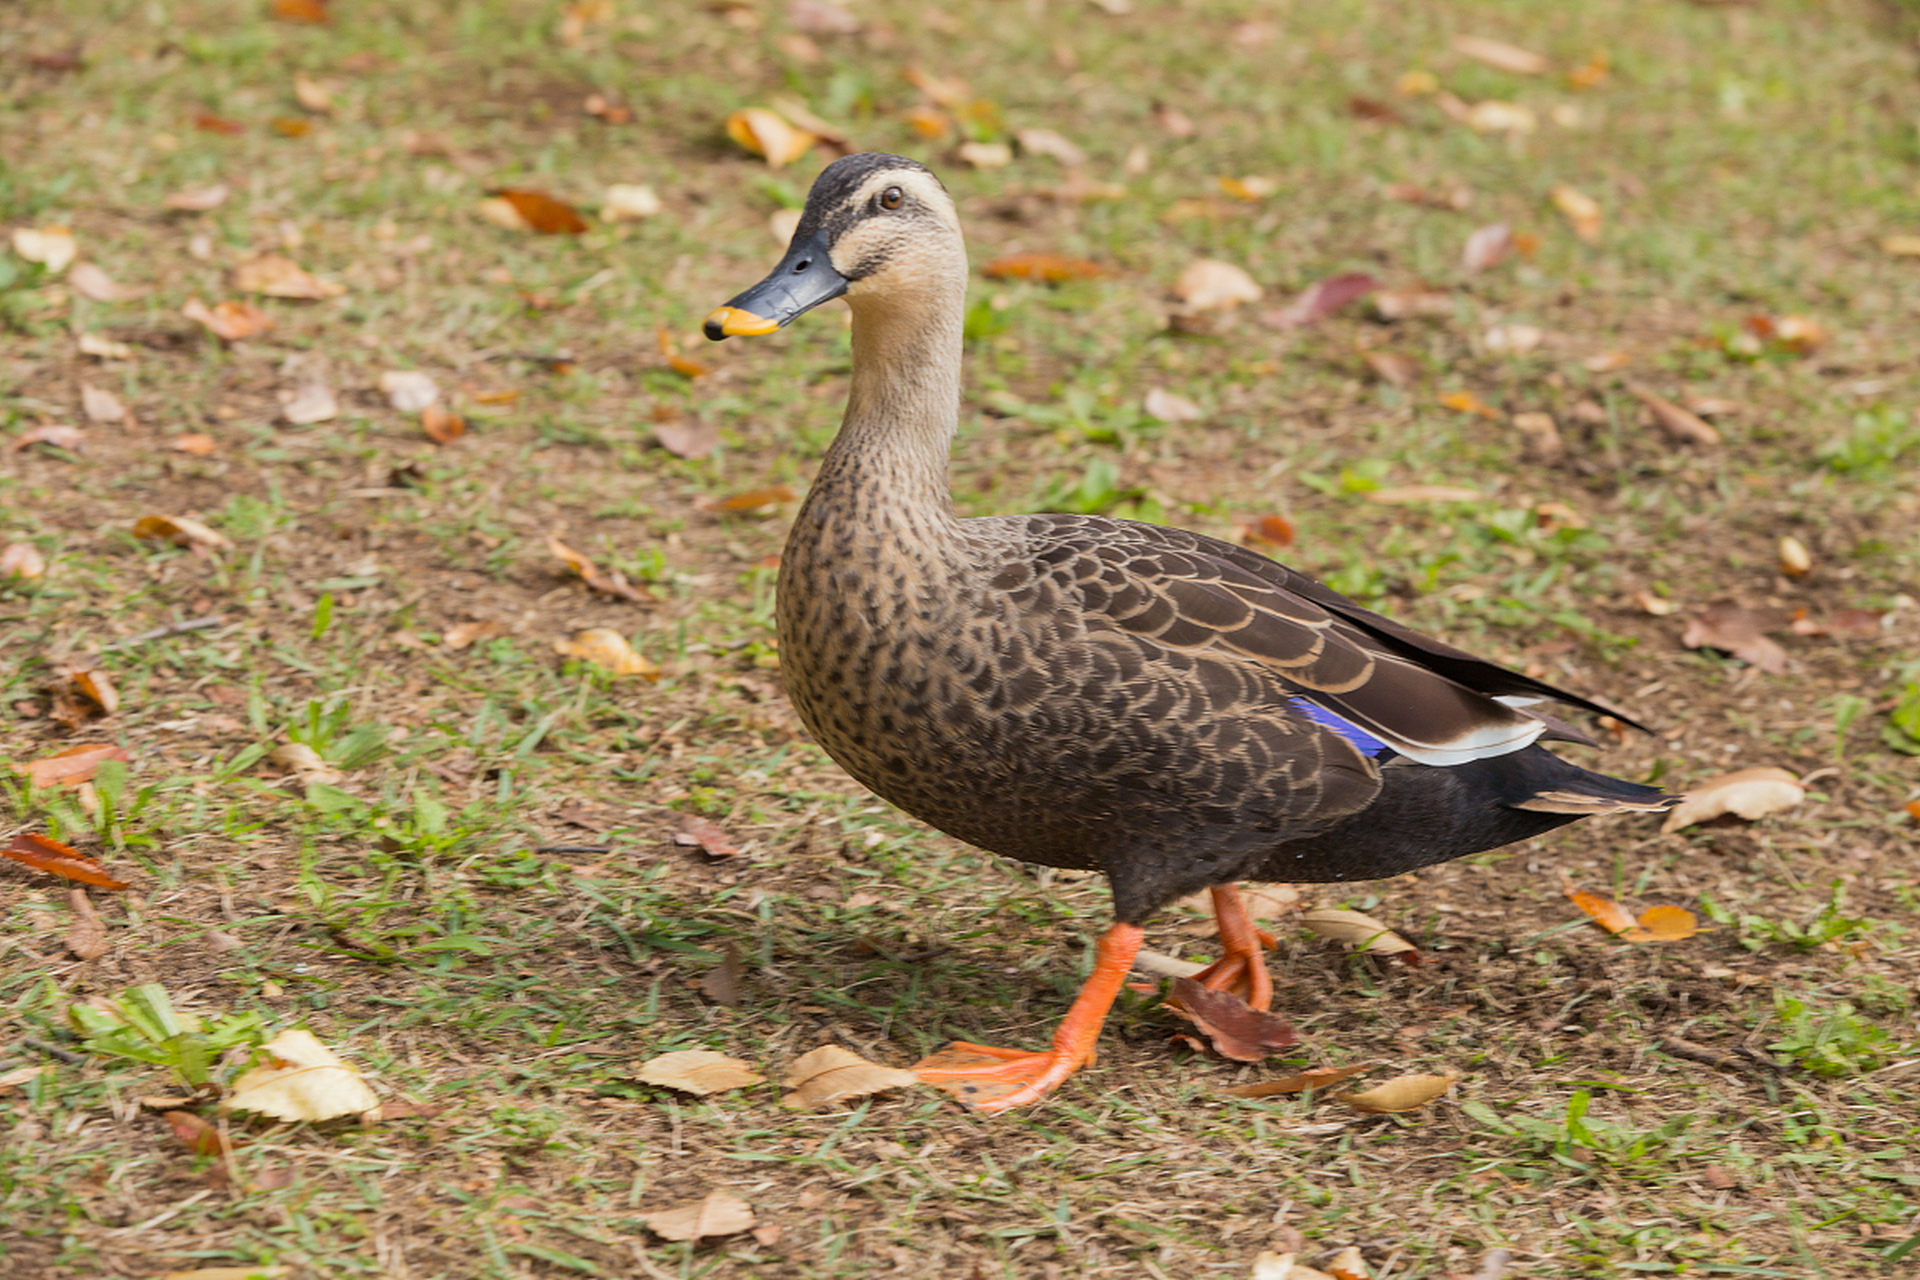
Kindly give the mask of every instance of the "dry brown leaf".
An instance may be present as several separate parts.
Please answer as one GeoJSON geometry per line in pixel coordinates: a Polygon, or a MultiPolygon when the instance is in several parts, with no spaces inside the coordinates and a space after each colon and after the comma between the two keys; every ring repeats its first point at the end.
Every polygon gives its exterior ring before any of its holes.
{"type": "Polygon", "coordinates": [[[245,132],[245,126],[236,121],[210,113],[202,112],[193,117],[194,128],[199,131],[234,137],[245,132]]]}
{"type": "Polygon", "coordinates": [[[1297,1262],[1295,1253],[1267,1250],[1256,1255],[1249,1280],[1336,1280],[1326,1273],[1297,1262]]]}
{"type": "Polygon", "coordinates": [[[1593,373],[1617,372],[1630,366],[1633,361],[1631,354],[1623,351],[1608,351],[1584,358],[1581,363],[1586,370],[1593,373]]]}
{"type": "Polygon", "coordinates": [[[465,435],[467,423],[464,417],[435,405],[422,410],[420,420],[423,433],[435,444],[445,446],[465,435]]]}
{"type": "Polygon", "coordinates": [[[15,252],[26,261],[42,264],[50,275],[58,275],[71,265],[77,255],[77,243],[70,229],[63,226],[49,226],[41,228],[17,227],[12,234],[12,242],[15,252]]]}
{"type": "Polygon", "coordinates": [[[293,1029],[281,1032],[261,1048],[272,1056],[272,1065],[247,1072],[234,1082],[226,1107],[254,1111],[289,1121],[317,1121],[370,1111],[378,1106],[378,1099],[356,1068],[334,1054],[305,1029],[293,1029]]]}
{"type": "Polygon", "coordinates": [[[337,397],[323,374],[311,370],[295,388],[276,390],[276,398],[281,402],[281,417],[290,424],[305,425],[331,420],[339,414],[340,408],[337,397]]]}
{"type": "Polygon", "coordinates": [[[1470,35],[1455,35],[1450,43],[1455,51],[1495,68],[1517,74],[1530,75],[1542,75],[1550,68],[1547,59],[1540,55],[1503,41],[1470,35]]]}
{"type": "Polygon", "coordinates": [[[1384,505],[1402,505],[1418,503],[1480,501],[1485,496],[1477,490],[1458,486],[1438,485],[1408,485],[1367,491],[1364,496],[1369,500],[1384,505]]]}
{"type": "Polygon", "coordinates": [[[480,640],[503,634],[506,630],[500,623],[492,621],[468,621],[451,627],[443,633],[442,640],[444,647],[456,651],[465,650],[480,640]]]}
{"type": "Polygon", "coordinates": [[[316,784],[334,785],[344,779],[345,774],[328,762],[310,745],[303,743],[288,743],[278,747],[265,757],[265,762],[284,770],[294,779],[303,785],[316,784]]]}
{"type": "Polygon", "coordinates": [[[1842,608],[1823,618],[1816,618],[1803,613],[1792,620],[1790,627],[1794,634],[1819,637],[1863,639],[1880,637],[1884,632],[1887,613],[1858,608],[1842,608]]]}
{"type": "Polygon", "coordinates": [[[651,603],[655,598],[646,589],[633,586],[619,570],[602,571],[587,557],[568,546],[550,533],[547,539],[549,551],[568,565],[590,589],[638,603],[651,603]]]}
{"type": "Polygon", "coordinates": [[[1782,574],[1790,578],[1799,578],[1811,572],[1813,565],[1811,554],[1801,541],[1790,535],[1779,537],[1777,545],[1778,564],[1782,574]]]}
{"type": "Polygon", "coordinates": [[[674,841],[678,845],[699,847],[707,856],[716,860],[737,858],[741,851],[730,835],[716,823],[700,815],[688,814],[682,817],[674,841]]]}
{"type": "Polygon", "coordinates": [[[1397,352],[1385,351],[1368,351],[1363,353],[1363,360],[1373,374],[1382,381],[1397,387],[1405,388],[1413,384],[1419,377],[1420,366],[1413,358],[1397,352]]]}
{"type": "Polygon", "coordinates": [[[1384,320],[1392,321],[1420,317],[1444,318],[1452,316],[1457,308],[1452,296],[1446,292],[1422,287],[1407,289],[1377,291],[1370,296],[1369,304],[1374,313],[1384,320]]]}
{"type": "Polygon", "coordinates": [[[209,457],[218,451],[218,443],[212,436],[204,433],[186,433],[169,439],[164,446],[171,450],[199,457],[209,457]]]}
{"type": "Polygon", "coordinates": [[[315,277],[286,256],[278,254],[264,254],[240,264],[233,269],[232,280],[234,288],[241,292],[288,299],[307,300],[321,300],[343,295],[346,291],[343,285],[315,277]]]}
{"type": "Polygon", "coordinates": [[[1005,256],[991,261],[982,268],[982,274],[991,279],[1017,279],[1051,283],[1098,278],[1108,274],[1105,268],[1087,259],[1051,252],[1031,252],[1005,256]]]}
{"type": "Polygon", "coordinates": [[[0,1074],[0,1091],[15,1088],[45,1073],[49,1068],[44,1063],[17,1068],[0,1074]]]}
{"type": "Polygon", "coordinates": [[[1676,442],[1712,446],[1722,442],[1719,431],[1698,416],[1640,384],[1629,382],[1625,388],[1650,410],[1659,426],[1676,442]]]}
{"type": "Polygon", "coordinates": [[[1732,814],[1751,821],[1798,804],[1805,798],[1805,788],[1793,774],[1775,767],[1757,767],[1735,771],[1715,778],[1689,790],[1668,814],[1662,827],[1663,835],[1727,814],[1732,814]]]}
{"type": "Polygon", "coordinates": [[[911,1071],[881,1066],[833,1044],[814,1049],[796,1060],[785,1073],[782,1084],[790,1090],[782,1099],[782,1105],[815,1109],[834,1103],[918,1084],[920,1079],[911,1071]]]}
{"type": "Polygon", "coordinates": [[[796,500],[798,496],[790,486],[783,484],[776,484],[732,495],[722,499],[714,499],[704,495],[696,496],[693,505],[698,509],[706,511],[739,512],[755,510],[765,507],[796,500]]]}
{"type": "Polygon", "coordinates": [[[1538,326],[1516,323],[1492,326],[1483,334],[1483,342],[1488,352],[1517,356],[1524,355],[1536,349],[1544,339],[1545,333],[1538,326]]]}
{"type": "Polygon", "coordinates": [[[1511,426],[1522,436],[1524,453],[1529,460],[1545,465],[1556,465],[1564,461],[1567,455],[1566,447],[1553,416],[1544,412],[1523,412],[1512,415],[1511,426]]]}
{"type": "Polygon", "coordinates": [[[1698,921],[1693,913],[1683,908],[1670,905],[1657,905],[1647,909],[1638,918],[1640,930],[1645,936],[1645,940],[1656,941],[1675,941],[1689,939],[1698,933],[1698,921]]]}
{"type": "Polygon", "coordinates": [[[273,319],[255,305],[244,301],[223,301],[210,308],[198,298],[193,298],[181,307],[181,315],[201,324],[222,341],[234,342],[255,336],[273,327],[273,319]]]}
{"type": "Polygon", "coordinates": [[[1910,234],[1897,234],[1883,237],[1880,243],[1881,250],[1890,256],[1903,256],[1920,257],[1920,235],[1910,234]]]}
{"type": "Polygon", "coordinates": [[[134,357],[131,347],[124,343],[104,338],[91,332],[81,332],[76,339],[76,347],[80,354],[103,360],[130,360],[134,357]]]}
{"type": "Polygon", "coordinates": [[[130,531],[134,537],[145,540],[167,540],[178,546],[198,546],[213,549],[229,549],[234,545],[230,539],[200,522],[186,517],[154,514],[142,517],[134,523],[130,531]]]}
{"type": "Polygon", "coordinates": [[[163,1117],[178,1140],[197,1156],[218,1157],[231,1153],[233,1144],[217,1127],[198,1115],[182,1109],[169,1109],[163,1112],[163,1117]]]}
{"type": "Polygon", "coordinates": [[[503,188],[494,191],[480,203],[480,213],[489,220],[510,230],[521,230],[544,234],[582,234],[591,226],[573,207],[543,192],[527,189],[503,188]]]}
{"type": "Polygon", "coordinates": [[[1310,931],[1338,942],[1350,948],[1382,955],[1409,953],[1418,954],[1417,948],[1383,923],[1364,913],[1345,909],[1321,908],[1303,912],[1299,922],[1310,931]]]}
{"type": "Polygon", "coordinates": [[[1496,265],[1506,257],[1513,247],[1513,238],[1509,225],[1503,222],[1480,227],[1470,234],[1463,247],[1462,262],[1465,269],[1470,272],[1483,271],[1496,265]]]}
{"type": "Polygon", "coordinates": [[[316,115],[330,114],[333,106],[331,89],[325,84],[296,72],[293,81],[294,98],[303,109],[316,115]]]}
{"type": "Polygon", "coordinates": [[[1303,1092],[1309,1090],[1322,1091],[1351,1077],[1373,1069],[1371,1063],[1339,1068],[1316,1068],[1261,1082],[1227,1087],[1221,1091],[1227,1095],[1248,1098],[1256,1098],[1303,1092]]]}
{"type": "Polygon", "coordinates": [[[1368,1114],[1392,1114],[1417,1110],[1447,1093],[1460,1076],[1457,1072],[1449,1071],[1443,1074],[1409,1074],[1393,1078],[1372,1089],[1357,1093],[1336,1095],[1337,1100],[1358,1111],[1368,1114]]]}
{"type": "Polygon", "coordinates": [[[1143,399],[1143,409],[1150,416],[1162,422],[1177,423],[1200,421],[1206,416],[1205,410],[1192,400],[1162,388],[1157,387],[1149,390],[1143,399]]]}
{"type": "Polygon", "coordinates": [[[1011,146],[1003,142],[968,141],[961,144],[956,150],[957,157],[975,169],[996,169],[1006,167],[1012,163],[1014,156],[1011,146]]]}
{"type": "Polygon", "coordinates": [[[1783,675],[1786,669],[1786,654],[1783,648],[1763,632],[1775,625],[1771,616],[1728,602],[1718,602],[1689,617],[1682,639],[1683,645],[1689,649],[1706,647],[1724,651],[1771,675],[1783,675]]]}
{"type": "Polygon", "coordinates": [[[416,370],[389,370],[381,373],[377,381],[378,387],[392,408],[403,413],[415,413],[424,410],[438,402],[440,395],[438,385],[430,375],[416,370]]]}
{"type": "Polygon", "coordinates": [[[1370,1280],[1360,1249],[1356,1246],[1346,1246],[1326,1263],[1325,1270],[1335,1280],[1370,1280]]]}
{"type": "Polygon", "coordinates": [[[1279,515],[1268,515],[1253,519],[1242,519],[1237,522],[1242,542],[1251,545],[1257,544],[1275,548],[1284,548],[1292,545],[1297,537],[1297,531],[1291,522],[1279,515]]]}
{"type": "Polygon", "coordinates": [[[861,31],[861,22],[845,9],[829,0],[790,0],[787,9],[788,22],[798,31],[818,35],[850,35],[861,31]]]}
{"type": "MultiPolygon", "coordinates": [[[[200,1268],[163,1273],[158,1280],[279,1280],[294,1273],[294,1267],[287,1265],[258,1265],[250,1266],[200,1268]]],[[[294,7],[311,8],[324,13],[317,0],[275,0],[276,17],[281,7],[294,7]]],[[[290,21],[325,21],[329,19],[303,19],[288,19],[290,21]]],[[[266,1189],[264,1177],[261,1183],[256,1185],[256,1189],[266,1189]]]]}
{"type": "Polygon", "coordinates": [[[119,398],[110,391],[83,383],[80,388],[83,412],[89,420],[100,423],[113,423],[130,424],[131,416],[119,398]]]}
{"type": "Polygon", "coordinates": [[[1389,199],[1441,209],[1463,210],[1473,204],[1474,194],[1470,188],[1458,183],[1432,188],[1410,183],[1392,183],[1382,186],[1380,194],[1389,199]]]}
{"type": "Polygon", "coordinates": [[[1477,133],[1505,133],[1516,136],[1534,133],[1538,127],[1536,115],[1528,108],[1516,103],[1500,100],[1487,100],[1468,105],[1460,103],[1448,94],[1442,93],[1435,99],[1443,109],[1477,133]]]}
{"type": "Polygon", "coordinates": [[[1568,884],[1564,889],[1566,896],[1604,930],[1614,935],[1624,935],[1635,929],[1636,923],[1632,916],[1621,906],[1609,898],[1580,889],[1568,884]]]}
{"type": "Polygon", "coordinates": [[[720,442],[718,424],[704,419],[657,421],[653,427],[654,438],[670,452],[679,457],[696,460],[709,456],[720,442]]]}
{"type": "Polygon", "coordinates": [[[641,1082],[701,1096],[738,1089],[763,1082],[765,1078],[740,1060],[711,1050],[684,1050],[661,1054],[641,1064],[634,1074],[641,1082]]]}
{"type": "Polygon", "coordinates": [[[37,833],[22,832],[15,835],[0,855],[37,870],[68,879],[114,891],[123,891],[129,886],[108,873],[100,859],[37,833]]]}
{"type": "Polygon", "coordinates": [[[76,694],[90,702],[104,714],[111,715],[119,708],[119,697],[108,673],[92,657],[77,657],[49,664],[53,679],[51,686],[58,696],[76,694]]]}
{"type": "Polygon", "coordinates": [[[1575,234],[1584,241],[1591,243],[1599,240],[1604,220],[1603,210],[1596,200],[1565,183],[1556,183],[1550,188],[1549,197],[1556,209],[1565,217],[1575,234]]]}
{"type": "Polygon", "coordinates": [[[1087,159],[1086,153],[1075,144],[1054,130],[1039,128],[1029,128],[1016,131],[1016,140],[1024,153],[1051,157],[1068,166],[1083,165],[1087,159]]]}
{"type": "Polygon", "coordinates": [[[69,892],[69,904],[75,918],[64,937],[63,945],[78,961],[89,962],[99,958],[109,950],[106,927],[98,915],[84,889],[76,888],[69,892]]]}
{"type": "Polygon", "coordinates": [[[1255,1063],[1297,1043],[1297,1036],[1290,1021],[1264,1010],[1256,1010],[1232,992],[1211,989],[1192,978],[1174,978],[1164,1007],[1193,1022],[1216,1052],[1231,1060],[1255,1063]]]}
{"type": "Polygon", "coordinates": [[[1263,291],[1242,268],[1229,263],[1212,259],[1201,259],[1187,265],[1174,284],[1173,294],[1191,310],[1230,310],[1242,304],[1258,301],[1263,291]]]}
{"type": "Polygon", "coordinates": [[[276,19],[294,24],[323,25],[330,23],[333,19],[327,0],[273,0],[269,10],[276,19]]]}
{"type": "Polygon", "coordinates": [[[32,542],[12,542],[0,549],[0,581],[15,583],[39,581],[45,575],[46,563],[43,555],[32,542]]]}
{"type": "Polygon", "coordinates": [[[76,787],[93,779],[102,763],[109,761],[130,762],[130,757],[124,748],[114,744],[96,743],[71,746],[51,756],[39,758],[19,767],[34,787],[64,786],[76,787]]]}
{"type": "Polygon", "coordinates": [[[729,116],[725,125],[728,136],[746,150],[763,158],[771,169],[778,169],[801,158],[820,140],[814,133],[794,125],[774,111],[758,107],[742,109],[729,116]]]}
{"type": "Polygon", "coordinates": [[[553,649],[562,655],[581,658],[618,676],[639,676],[650,681],[658,681],[662,671],[657,665],[636,652],[624,636],[612,629],[595,627],[577,630],[567,637],[553,641],[553,649]]]}
{"type": "Polygon", "coordinates": [[[1311,285],[1286,306],[1266,313],[1261,317],[1263,324],[1282,329],[1310,326],[1328,317],[1346,305],[1379,289],[1379,281],[1362,273],[1344,273],[1320,280],[1311,285]]]}
{"type": "Polygon", "coordinates": [[[748,1202],[724,1190],[711,1191],[702,1201],[669,1209],[639,1213],[639,1219],[655,1234],[669,1241],[692,1241],[746,1232],[756,1225],[755,1215],[748,1202]]]}
{"type": "Polygon", "coordinates": [[[226,202],[230,195],[230,189],[226,183],[216,183],[205,186],[184,189],[165,196],[162,201],[162,207],[168,210],[187,212],[204,212],[218,207],[226,202]]]}
{"type": "Polygon", "coordinates": [[[611,223],[640,220],[658,214],[663,208],[661,200],[652,187],[641,184],[612,184],[607,187],[600,210],[602,220],[611,223]]]}
{"type": "Polygon", "coordinates": [[[741,999],[741,983],[744,971],[744,962],[739,946],[729,943],[720,963],[696,981],[695,988],[716,1004],[726,1007],[738,1006],[741,999]]]}
{"type": "Polygon", "coordinates": [[[95,264],[90,262],[79,262],[74,265],[67,277],[67,283],[77,292],[93,301],[108,303],[133,299],[143,296],[146,291],[135,287],[120,285],[95,264]]]}

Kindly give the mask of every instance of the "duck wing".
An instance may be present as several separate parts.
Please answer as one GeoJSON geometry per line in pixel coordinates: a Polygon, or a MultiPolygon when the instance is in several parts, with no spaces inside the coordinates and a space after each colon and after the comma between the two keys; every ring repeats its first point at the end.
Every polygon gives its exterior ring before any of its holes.
{"type": "Polygon", "coordinates": [[[1422,765],[1452,766],[1519,751],[1544,736],[1581,736],[1523,704],[1548,697],[1605,713],[1605,708],[1427,637],[1371,612],[1283,565],[1213,538],[1157,526],[1079,516],[1030,516],[1029,533],[1038,536],[1047,572],[1077,597],[1089,626],[1111,628],[1171,653],[1203,654],[1263,673],[1277,700],[1290,700],[1299,713],[1366,750],[1384,746],[1422,765]]]}

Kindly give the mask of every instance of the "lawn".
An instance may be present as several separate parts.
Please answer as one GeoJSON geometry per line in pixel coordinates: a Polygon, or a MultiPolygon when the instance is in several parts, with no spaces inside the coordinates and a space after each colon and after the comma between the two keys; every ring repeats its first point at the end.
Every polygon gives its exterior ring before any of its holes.
{"type": "MultiPolygon", "coordinates": [[[[238,1268],[287,1277],[1283,1277],[1280,1256],[1377,1280],[1662,1275],[1920,1278],[1920,9],[1868,0],[1592,3],[748,0],[455,0],[13,0],[0,27],[0,836],[38,835],[96,857],[119,891],[0,862],[0,1275],[88,1278],[238,1268]],[[770,338],[706,345],[701,319],[772,266],[813,175],[842,148],[904,152],[935,167],[959,203],[975,268],[954,498],[963,515],[1047,509],[1126,514],[1246,542],[1409,624],[1615,706],[1651,727],[1567,753],[1589,767],[1686,791],[1739,768],[1783,769],[1805,794],[1788,808],[1665,831],[1653,814],[1602,820],[1383,883],[1301,887],[1307,903],[1367,911],[1418,947],[1419,964],[1347,949],[1281,914],[1272,973],[1301,1044],[1257,1065],[1198,1050],[1153,992],[1125,993],[1094,1065],[1038,1106],[985,1118],[922,1086],[809,1108],[782,1104],[788,1065],[823,1044],[903,1067],[951,1038],[1038,1045],[1073,997],[1109,908],[1102,882],[1000,861],[927,829],[863,792],[813,745],[781,695],[772,588],[786,526],[839,420],[850,348],[837,306],[770,338]],[[306,1028],[371,1082],[380,1112],[300,1124],[221,1106],[269,1036],[306,1028]],[[685,1048],[727,1053],[767,1080],[702,1097],[643,1081],[644,1063],[685,1048]],[[1630,942],[1590,922],[1565,890],[1694,913],[1692,937],[1630,942]],[[1406,1073],[1452,1073],[1447,1095],[1398,1115],[1358,1113],[1331,1095],[1406,1073]],[[826,135],[779,169],[728,134],[746,107],[826,135]],[[679,1241],[657,1215],[723,1191],[752,1218],[679,1241]],[[119,748],[84,784],[32,785],[26,767],[84,744],[119,748]],[[1245,1098],[1226,1088],[1341,1065],[1368,1071],[1334,1090],[1245,1098]],[[1259,298],[1210,306],[1185,273],[1203,259],[1242,271],[1259,298]],[[1293,305],[1317,282],[1360,273],[1377,287],[1337,309],[1293,305]],[[619,636],[618,673],[578,640],[596,627],[619,636]]],[[[1180,908],[1154,921],[1147,946],[1189,960],[1212,953],[1204,915],[1180,908]]]]}

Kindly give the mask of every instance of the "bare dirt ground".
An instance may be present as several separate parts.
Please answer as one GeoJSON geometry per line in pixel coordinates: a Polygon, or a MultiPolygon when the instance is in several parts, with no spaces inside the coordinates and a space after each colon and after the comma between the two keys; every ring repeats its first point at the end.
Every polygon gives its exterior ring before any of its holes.
{"type": "MultiPolygon", "coordinates": [[[[0,221],[15,238],[0,267],[0,546],[26,546],[0,581],[0,754],[18,769],[80,743],[117,744],[130,758],[79,789],[0,770],[8,826],[95,853],[130,888],[89,893],[23,866],[0,866],[0,1274],[75,1278],[247,1266],[293,1276],[1278,1276],[1271,1252],[1377,1276],[1920,1275],[1919,949],[1920,373],[1920,86],[1912,9],[1861,4],[893,4],[109,4],[30,3],[0,9],[0,221]],[[1777,766],[1806,785],[1791,809],[1661,834],[1657,819],[1599,823],[1377,885],[1307,887],[1309,900],[1370,911],[1420,947],[1420,966],[1350,953],[1283,918],[1272,972],[1301,1048],[1251,1067],[1191,1050],[1154,995],[1125,996],[1093,1067],[1028,1112],[979,1118],[926,1089],[807,1111],[780,1105],[784,1066],[822,1043],[902,1066],[950,1037],[1037,1044],[1072,997],[1108,908],[1099,882],[1002,863],[928,831],[862,793],[810,744],[781,697],[771,618],[773,558],[845,396],[847,340],[831,312],[757,344],[700,345],[699,319],[775,261],[769,216],[798,204],[829,146],[776,171],[726,136],[729,112],[778,105],[936,167],[958,198],[979,272],[955,491],[963,513],[1104,509],[1242,538],[1290,524],[1289,562],[1412,624],[1607,701],[1652,725],[1582,762],[1683,790],[1737,767],[1777,766]],[[301,1026],[372,1079],[383,1116],[292,1125],[219,1108],[254,1044],[301,1026]],[[1363,1116],[1320,1094],[1241,1099],[1221,1090],[1317,1066],[1368,1064],[1356,1088],[1402,1072],[1460,1072],[1448,1097],[1405,1115],[1363,1116]],[[76,1032],[69,1008],[150,984],[203,1024],[143,1059],[76,1032]],[[772,1079],[703,1099],[638,1081],[640,1063],[688,1047],[725,1051],[772,1079]],[[1567,882],[1628,906],[1686,906],[1704,930],[1669,944],[1610,938],[1564,896],[1567,882]],[[645,1217],[722,1190],[751,1205],[753,1229],[673,1242],[645,1217]],[[1388,292],[1295,329],[1265,318],[1321,278],[1365,271],[1388,292]],[[1175,281],[1201,257],[1243,268],[1263,297],[1231,311],[1183,306],[1175,281]],[[577,235],[500,225],[499,189],[542,190],[587,215],[577,235]],[[380,377],[425,372],[465,433],[436,445],[380,377]],[[616,676],[553,645],[589,626],[623,635],[658,677],[616,676]],[[1013,253],[1070,254],[1105,273],[1059,283],[988,276],[1013,253]],[[183,306],[255,305],[272,326],[227,342],[183,306]],[[637,599],[592,588],[551,549],[553,535],[636,586],[637,599]],[[245,286],[268,254],[312,272],[292,299],[245,286]],[[176,1139],[166,1112],[198,1114],[232,1143],[211,1157],[176,1139]],[[1468,236],[1505,222],[1514,247],[1496,264],[1463,263],[1468,236]],[[658,211],[605,219],[610,187],[645,185],[658,211]],[[218,540],[138,536],[147,516],[195,519],[218,540]],[[1542,64],[1494,66],[1458,36],[1505,40],[1542,64]],[[678,841],[694,816],[718,825],[734,855],[678,841]],[[206,1089],[178,1074],[189,1043],[214,1046],[206,1089]],[[118,692],[104,715],[72,673],[91,664],[118,692]],[[1651,408],[1635,387],[1692,409],[1719,439],[1651,408]],[[1718,602],[1721,648],[1682,640],[1718,602]],[[289,743],[313,749],[305,770],[267,759],[289,743]]],[[[1205,960],[1202,917],[1170,911],[1147,945],[1205,960]]]]}

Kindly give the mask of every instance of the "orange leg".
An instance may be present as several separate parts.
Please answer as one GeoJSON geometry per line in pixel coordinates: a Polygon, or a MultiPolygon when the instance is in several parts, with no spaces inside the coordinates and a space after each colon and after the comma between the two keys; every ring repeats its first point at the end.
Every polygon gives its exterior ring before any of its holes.
{"type": "Polygon", "coordinates": [[[1024,1052],[956,1042],[912,1068],[922,1080],[940,1085],[979,1111],[997,1112],[1034,1102],[1053,1090],[1080,1067],[1094,1060],[1097,1037],[1144,938],[1141,927],[1117,922],[1102,934],[1097,945],[1094,969],[1055,1034],[1050,1052],[1024,1052]],[[969,1057],[991,1059],[983,1063],[954,1062],[969,1057]],[[1010,1091],[998,1092],[993,1086],[1015,1085],[1010,1091]]]}
{"type": "Polygon", "coordinates": [[[1249,1006],[1258,1010],[1270,1010],[1272,995],[1271,980],[1262,948],[1276,946],[1276,939],[1253,925],[1236,885],[1213,886],[1210,892],[1216,915],[1223,953],[1220,959],[1196,976],[1196,980],[1209,989],[1234,992],[1241,995],[1249,1006]]]}

